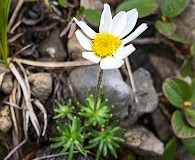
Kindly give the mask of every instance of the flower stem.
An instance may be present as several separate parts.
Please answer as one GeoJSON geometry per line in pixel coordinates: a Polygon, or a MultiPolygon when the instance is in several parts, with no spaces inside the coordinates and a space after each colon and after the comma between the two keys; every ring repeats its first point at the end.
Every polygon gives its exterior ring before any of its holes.
{"type": "Polygon", "coordinates": [[[98,82],[97,83],[95,95],[95,101],[94,106],[96,112],[96,107],[98,99],[100,88],[102,80],[103,75],[103,71],[100,67],[99,73],[98,82]]]}

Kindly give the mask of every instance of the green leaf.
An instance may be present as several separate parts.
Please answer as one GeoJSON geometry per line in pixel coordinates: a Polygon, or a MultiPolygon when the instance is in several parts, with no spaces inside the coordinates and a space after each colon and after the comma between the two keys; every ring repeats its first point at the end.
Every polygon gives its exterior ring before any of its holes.
{"type": "Polygon", "coordinates": [[[116,12],[117,13],[121,11],[130,11],[130,10],[135,8],[137,9],[139,14],[139,18],[145,17],[155,12],[158,7],[158,2],[157,4],[156,0],[128,0],[122,3],[117,7],[116,12]]]}
{"type": "Polygon", "coordinates": [[[71,143],[68,156],[68,160],[72,160],[73,159],[73,155],[74,145],[75,144],[71,143]]]}
{"type": "Polygon", "coordinates": [[[191,108],[186,108],[184,111],[185,117],[187,121],[191,126],[195,128],[195,110],[191,108]]]}
{"type": "Polygon", "coordinates": [[[155,26],[158,31],[162,34],[166,36],[170,36],[171,35],[175,32],[176,26],[173,22],[164,22],[160,20],[159,20],[155,22],[155,26]]]}
{"type": "Polygon", "coordinates": [[[176,33],[175,33],[169,37],[169,39],[174,40],[174,41],[186,44],[190,44],[193,42],[191,42],[185,38],[180,35],[176,33]]]}
{"type": "Polygon", "coordinates": [[[67,0],[58,0],[59,5],[64,8],[68,7],[67,6],[67,0]]]}
{"type": "Polygon", "coordinates": [[[61,151],[60,153],[64,153],[69,149],[72,144],[72,141],[69,140],[66,144],[65,146],[64,144],[64,147],[61,151]]]}
{"type": "MultiPolygon", "coordinates": [[[[51,148],[57,148],[63,145],[64,145],[64,141],[61,141],[57,142],[51,145],[51,148]]],[[[53,139],[51,139],[49,140],[53,141],[53,139]]]]}
{"type": "Polygon", "coordinates": [[[189,3],[189,0],[163,0],[161,1],[161,5],[160,7],[163,15],[168,17],[171,18],[175,17],[182,13],[186,7],[189,3]]]}
{"type": "Polygon", "coordinates": [[[177,110],[177,111],[174,112],[172,116],[171,123],[172,129],[175,135],[180,138],[191,138],[195,137],[195,128],[192,128],[186,125],[184,122],[181,112],[177,110]]]}
{"type": "Polygon", "coordinates": [[[190,50],[193,57],[195,57],[195,43],[191,45],[190,50]]]}
{"type": "Polygon", "coordinates": [[[99,158],[103,149],[104,142],[102,141],[104,140],[101,140],[99,145],[98,148],[96,155],[96,159],[100,159],[99,158]]]}
{"type": "Polygon", "coordinates": [[[184,106],[184,102],[188,101],[188,100],[191,96],[192,92],[191,94],[191,88],[189,84],[185,81],[181,79],[177,78],[168,78],[168,80],[167,78],[163,84],[163,91],[166,97],[170,102],[172,104],[176,107],[181,108],[184,106]]]}
{"type": "Polygon", "coordinates": [[[186,59],[181,68],[180,73],[182,77],[185,77],[189,75],[191,69],[191,65],[193,58],[192,56],[190,57],[187,59],[186,59]]]}
{"type": "Polygon", "coordinates": [[[193,105],[195,102],[195,78],[194,78],[191,83],[192,94],[190,100],[189,100],[193,105]]]}
{"type": "Polygon", "coordinates": [[[182,142],[185,147],[189,153],[190,153],[195,156],[195,138],[192,138],[188,139],[182,139],[182,142]]]}
{"type": "Polygon", "coordinates": [[[176,139],[172,139],[166,144],[165,148],[162,160],[174,160],[175,158],[176,150],[177,146],[177,142],[176,139]]]}
{"type": "Polygon", "coordinates": [[[1,14],[0,23],[0,58],[2,58],[6,67],[8,68],[8,51],[7,30],[9,14],[10,4],[11,4],[11,0],[4,0],[6,1],[1,0],[0,3],[0,16],[1,14]]]}
{"type": "Polygon", "coordinates": [[[101,16],[101,12],[97,10],[90,9],[86,9],[83,11],[83,15],[84,15],[86,20],[91,24],[97,27],[98,26],[99,26],[101,16]]]}
{"type": "Polygon", "coordinates": [[[108,147],[112,155],[116,158],[117,158],[117,154],[115,150],[112,145],[108,143],[108,147]]]}
{"type": "Polygon", "coordinates": [[[75,144],[78,150],[84,155],[86,155],[86,152],[82,145],[76,140],[77,141],[74,141],[75,144]]]}

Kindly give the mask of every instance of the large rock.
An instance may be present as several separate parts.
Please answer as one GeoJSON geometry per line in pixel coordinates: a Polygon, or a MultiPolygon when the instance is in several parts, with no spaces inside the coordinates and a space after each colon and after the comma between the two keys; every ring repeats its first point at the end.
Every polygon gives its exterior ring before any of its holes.
{"type": "MultiPolygon", "coordinates": [[[[114,108],[113,112],[115,116],[122,118],[126,117],[128,113],[128,109],[129,105],[133,103],[134,99],[134,95],[133,92],[129,86],[124,82],[120,73],[118,69],[113,69],[115,70],[104,70],[102,81],[102,85],[104,89],[104,98],[108,98],[108,105],[114,104],[114,108]]],[[[92,66],[88,66],[75,68],[70,74],[69,77],[70,84],[71,84],[76,94],[79,101],[83,104],[85,103],[86,95],[88,89],[90,89],[94,95],[98,79],[99,71],[99,65],[94,65],[92,66]]]]}
{"type": "Polygon", "coordinates": [[[52,31],[50,35],[40,44],[39,48],[40,54],[41,52],[41,57],[47,58],[51,58],[56,61],[64,61],[64,60],[67,56],[67,54],[65,50],[64,44],[62,40],[59,35],[60,35],[60,33],[59,29],[55,29],[57,30],[52,31]]]}
{"type": "Polygon", "coordinates": [[[127,126],[130,126],[135,123],[139,116],[141,116],[144,114],[153,112],[157,107],[158,103],[158,96],[154,88],[152,79],[151,78],[150,74],[148,71],[141,68],[140,68],[133,72],[133,75],[135,83],[136,91],[136,95],[138,99],[138,102],[133,104],[130,108],[129,113],[129,115],[125,122],[127,126]]]}
{"type": "Polygon", "coordinates": [[[153,84],[153,80],[152,80],[149,72],[148,71],[141,68],[139,69],[137,69],[134,73],[133,71],[134,80],[135,80],[136,94],[138,98],[138,103],[134,103],[138,111],[139,109],[139,114],[144,115],[142,114],[149,113],[155,110],[158,104],[158,96],[154,88],[153,84]]]}
{"type": "Polygon", "coordinates": [[[148,155],[153,156],[162,155],[164,151],[164,146],[162,142],[152,133],[145,128],[141,126],[136,126],[132,128],[130,128],[125,132],[124,137],[125,141],[124,142],[125,145],[131,148],[139,155],[148,155]]]}
{"type": "Polygon", "coordinates": [[[164,141],[167,141],[171,138],[172,134],[171,136],[171,131],[170,124],[165,116],[165,114],[164,116],[158,107],[151,115],[152,120],[154,125],[155,131],[156,131],[159,138],[164,141]]]}
{"type": "Polygon", "coordinates": [[[48,73],[33,73],[29,74],[28,78],[31,86],[31,90],[34,97],[39,99],[40,100],[44,102],[46,100],[47,100],[50,95],[52,91],[52,78],[50,74],[48,73]]]}

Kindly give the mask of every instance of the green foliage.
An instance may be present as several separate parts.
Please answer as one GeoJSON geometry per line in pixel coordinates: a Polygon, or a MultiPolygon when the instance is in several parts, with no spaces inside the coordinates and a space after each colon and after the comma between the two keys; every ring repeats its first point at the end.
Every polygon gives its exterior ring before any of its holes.
{"type": "Polygon", "coordinates": [[[161,3],[161,10],[163,15],[168,17],[171,18],[175,17],[182,13],[186,7],[189,3],[189,0],[162,0],[161,3]]]}
{"type": "Polygon", "coordinates": [[[182,139],[182,142],[185,147],[189,153],[190,153],[195,156],[195,138],[191,138],[187,139],[182,139]]]}
{"type": "Polygon", "coordinates": [[[165,149],[164,151],[162,160],[174,160],[174,159],[176,152],[177,142],[175,138],[170,140],[168,140],[170,141],[166,144],[165,149]]]}
{"type": "Polygon", "coordinates": [[[193,128],[186,124],[183,119],[181,112],[177,110],[177,111],[174,112],[172,116],[171,122],[172,128],[173,131],[176,136],[183,139],[187,138],[191,138],[195,137],[195,128],[193,128]]]}
{"type": "Polygon", "coordinates": [[[192,95],[192,89],[190,85],[185,81],[179,78],[168,78],[163,84],[163,91],[168,100],[172,103],[175,107],[180,108],[184,107],[184,103],[187,101],[189,101],[192,95]]]}
{"type": "Polygon", "coordinates": [[[141,17],[145,17],[155,12],[158,7],[158,3],[154,0],[128,0],[124,2],[119,5],[116,10],[117,13],[121,11],[128,11],[134,8],[136,8],[138,11],[140,19],[141,17]]]}
{"type": "Polygon", "coordinates": [[[8,67],[8,52],[7,35],[7,31],[8,19],[10,6],[11,0],[1,0],[0,3],[0,16],[1,14],[0,23],[0,56],[1,56],[6,67],[8,67]]]}
{"type": "Polygon", "coordinates": [[[159,20],[155,22],[155,26],[160,33],[166,36],[170,36],[171,35],[175,32],[176,26],[173,22],[169,22],[165,23],[162,21],[159,20]]]}
{"type": "Polygon", "coordinates": [[[117,136],[115,135],[117,135],[124,132],[124,130],[117,126],[118,121],[115,120],[101,131],[98,131],[92,128],[90,128],[87,130],[91,133],[94,133],[91,136],[94,138],[89,141],[89,145],[84,148],[89,149],[96,147],[94,146],[98,146],[98,149],[96,155],[96,159],[99,159],[100,156],[103,151],[103,155],[106,156],[109,150],[114,157],[117,158],[117,156],[116,152],[114,148],[118,148],[119,147],[118,143],[124,141],[123,139],[117,136]]]}
{"type": "Polygon", "coordinates": [[[187,59],[186,60],[183,64],[180,70],[180,73],[182,77],[184,77],[188,76],[191,70],[191,66],[193,59],[193,57],[191,56],[187,59]]]}
{"type": "MultiPolygon", "coordinates": [[[[179,78],[168,78],[163,84],[163,90],[164,94],[174,107],[175,107],[181,110],[178,110],[174,111],[174,112],[171,119],[171,127],[173,132],[178,139],[179,137],[188,151],[190,153],[194,155],[195,153],[194,149],[195,141],[195,111],[193,107],[191,107],[195,102],[195,79],[192,80],[191,84],[190,84],[184,80],[179,78]]],[[[175,146],[174,142],[170,141],[166,146],[165,148],[165,152],[163,157],[164,159],[162,160],[168,159],[173,160],[176,146],[175,146]]]]}
{"type": "Polygon", "coordinates": [[[167,38],[175,41],[178,42],[186,44],[191,44],[191,42],[186,39],[178,34],[175,33],[176,29],[176,27],[175,23],[170,21],[171,22],[164,22],[160,20],[158,20],[155,22],[155,26],[158,31],[163,35],[167,37],[167,38]]]}
{"type": "Polygon", "coordinates": [[[111,111],[113,108],[113,106],[106,106],[108,100],[106,99],[103,101],[102,102],[103,96],[103,88],[101,88],[99,97],[98,98],[97,105],[95,106],[94,107],[95,99],[94,97],[88,90],[86,102],[86,106],[84,106],[79,103],[77,104],[81,111],[78,114],[86,118],[87,118],[87,120],[85,124],[87,126],[91,125],[96,126],[97,124],[101,127],[105,127],[104,126],[107,122],[112,116],[111,111]]]}
{"type": "Polygon", "coordinates": [[[191,108],[186,108],[184,111],[185,117],[189,125],[195,128],[195,110],[191,108]]]}
{"type": "Polygon", "coordinates": [[[191,45],[190,50],[193,57],[195,57],[195,43],[191,45]]]}
{"type": "Polygon", "coordinates": [[[63,118],[67,116],[69,119],[72,119],[72,114],[74,110],[74,106],[71,105],[71,99],[69,99],[66,105],[67,106],[62,106],[59,101],[55,100],[57,106],[58,107],[53,110],[57,113],[59,113],[57,115],[53,117],[54,119],[63,118]]]}
{"type": "Polygon", "coordinates": [[[191,42],[179,34],[177,33],[172,34],[169,38],[168,36],[168,38],[174,41],[186,44],[190,44],[193,42],[191,42]]]}
{"type": "Polygon", "coordinates": [[[191,83],[192,94],[191,97],[189,101],[194,104],[195,102],[195,78],[194,78],[191,83]]]}
{"type": "Polygon", "coordinates": [[[67,0],[58,0],[59,5],[64,8],[68,7],[67,6],[67,0]]]}
{"type": "Polygon", "coordinates": [[[86,149],[92,149],[97,147],[98,149],[96,155],[96,159],[99,159],[100,155],[106,156],[109,150],[114,157],[117,157],[117,154],[115,148],[119,147],[118,143],[124,141],[119,136],[124,130],[117,126],[118,121],[114,120],[111,124],[110,119],[112,116],[111,111],[114,106],[107,106],[107,100],[103,100],[103,90],[101,87],[98,98],[97,104],[95,107],[95,100],[93,95],[88,91],[86,101],[86,107],[78,103],[78,107],[79,111],[76,111],[72,105],[70,99],[65,106],[61,105],[58,101],[56,101],[57,107],[53,110],[58,114],[53,119],[64,118],[68,118],[70,121],[70,123],[63,124],[58,121],[56,121],[58,131],[62,136],[49,139],[55,143],[51,145],[52,148],[63,147],[62,153],[69,151],[68,160],[72,160],[74,148],[76,149],[84,155],[86,155],[86,149]]]}
{"type": "Polygon", "coordinates": [[[66,124],[64,125],[57,121],[57,129],[62,135],[61,137],[51,138],[50,139],[50,140],[56,142],[50,147],[55,148],[62,146],[64,147],[61,152],[61,153],[65,153],[68,149],[69,151],[68,160],[72,160],[74,147],[75,147],[84,155],[86,155],[86,152],[81,143],[84,141],[83,134],[82,136],[83,127],[81,126],[81,122],[79,118],[75,117],[72,120],[72,125],[66,124]]]}

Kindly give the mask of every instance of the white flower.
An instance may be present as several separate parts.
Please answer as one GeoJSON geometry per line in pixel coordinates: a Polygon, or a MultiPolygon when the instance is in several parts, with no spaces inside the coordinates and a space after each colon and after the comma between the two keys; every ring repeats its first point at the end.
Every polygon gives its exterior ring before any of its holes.
{"type": "Polygon", "coordinates": [[[133,32],[129,35],[128,35],[133,29],[137,21],[138,17],[138,13],[136,9],[133,9],[127,12],[122,11],[117,14],[112,18],[109,4],[104,4],[104,9],[101,16],[99,29],[99,33],[97,33],[89,27],[85,22],[79,21],[75,18],[74,19],[77,25],[82,29],[86,36],[78,29],[75,33],[80,45],[88,51],[82,53],[82,57],[92,62],[96,63],[100,63],[100,69],[114,69],[119,68],[123,65],[124,61],[123,59],[128,56],[136,49],[132,44],[128,45],[125,45],[136,38],[143,32],[147,29],[147,24],[143,23],[133,32]]]}

